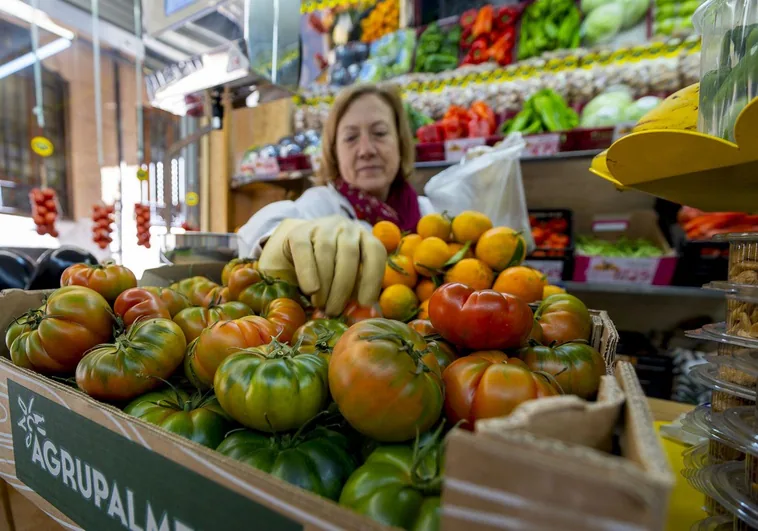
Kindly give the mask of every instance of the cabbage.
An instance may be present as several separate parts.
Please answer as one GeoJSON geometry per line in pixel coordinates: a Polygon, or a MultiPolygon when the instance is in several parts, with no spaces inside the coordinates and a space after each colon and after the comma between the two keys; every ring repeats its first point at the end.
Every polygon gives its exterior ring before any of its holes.
{"type": "Polygon", "coordinates": [[[598,8],[604,5],[615,2],[617,0],[581,0],[581,11],[586,15],[598,8]]]}
{"type": "Polygon", "coordinates": [[[634,102],[625,109],[623,119],[626,122],[638,122],[645,114],[659,105],[662,99],[654,96],[647,96],[639,99],[634,102]]]}
{"type": "Polygon", "coordinates": [[[621,29],[624,17],[624,8],[618,3],[611,3],[599,7],[591,12],[585,19],[582,25],[582,34],[586,43],[592,45],[606,43],[612,40],[618,33],[621,29]]]}
{"type": "Polygon", "coordinates": [[[618,0],[623,9],[622,29],[630,28],[636,25],[644,16],[647,12],[650,6],[650,0],[618,0]]]}
{"type": "Polygon", "coordinates": [[[624,121],[624,114],[628,106],[632,104],[633,99],[629,90],[627,87],[620,87],[604,92],[597,96],[586,105],[582,112],[580,123],[580,127],[605,127],[615,125],[624,121]]]}

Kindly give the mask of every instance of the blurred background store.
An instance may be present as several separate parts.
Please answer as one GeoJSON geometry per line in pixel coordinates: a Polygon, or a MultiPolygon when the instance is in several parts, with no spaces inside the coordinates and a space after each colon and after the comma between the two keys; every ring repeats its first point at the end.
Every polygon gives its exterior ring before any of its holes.
{"type": "Polygon", "coordinates": [[[357,82],[392,82],[401,85],[418,141],[414,185],[419,192],[432,176],[457,163],[467,148],[495,144],[508,132],[521,130],[528,140],[520,165],[537,249],[527,260],[592,307],[607,310],[623,335],[618,353],[634,361],[648,395],[697,403],[702,389],[680,376],[705,347],[682,333],[724,315],[724,300],[699,286],[726,277],[726,247],[703,241],[720,232],[753,230],[757,219],[739,214],[709,215],[635,191],[622,191],[588,173],[589,163],[662,98],[699,80],[699,38],[692,33],[691,16],[700,1],[653,0],[452,2],[448,0],[339,0],[335,1],[257,0],[135,2],[131,0],[2,0],[0,14],[0,242],[6,287],[45,287],[43,270],[58,256],[49,249],[75,247],[100,260],[111,257],[139,273],[162,263],[234,256],[234,231],[261,207],[273,201],[295,197],[311,184],[319,154],[321,123],[338,88],[357,82]],[[54,189],[57,208],[40,212],[30,193],[39,187],[54,189]],[[32,142],[37,136],[50,140],[52,155],[32,142]],[[491,119],[468,121],[476,101],[480,115],[491,119]],[[600,259],[609,264],[604,272],[587,265],[600,259]],[[35,76],[35,47],[42,62],[35,76]],[[111,205],[113,223],[103,217],[111,205]]]}

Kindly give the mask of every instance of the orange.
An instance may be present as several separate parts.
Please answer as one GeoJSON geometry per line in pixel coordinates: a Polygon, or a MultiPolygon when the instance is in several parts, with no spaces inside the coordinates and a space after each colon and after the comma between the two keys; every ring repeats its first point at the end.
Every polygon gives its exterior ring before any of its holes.
{"type": "Polygon", "coordinates": [[[417,232],[421,237],[425,239],[433,237],[439,238],[445,241],[449,241],[451,229],[451,222],[445,213],[433,213],[422,217],[417,224],[417,232]]]}
{"type": "Polygon", "coordinates": [[[511,294],[517,296],[527,303],[538,301],[542,299],[543,291],[547,283],[546,277],[541,272],[531,268],[523,266],[515,266],[507,269],[501,272],[494,283],[493,289],[498,292],[511,294]]]}
{"type": "Polygon", "coordinates": [[[454,218],[451,225],[452,229],[453,239],[459,243],[464,243],[468,241],[474,243],[488,230],[493,228],[492,222],[485,214],[474,211],[464,211],[454,218]]]}
{"type": "Polygon", "coordinates": [[[523,237],[519,233],[508,227],[496,227],[486,231],[480,238],[476,246],[475,254],[477,258],[481,260],[491,268],[496,271],[501,271],[509,267],[516,266],[522,263],[526,255],[526,243],[523,237]]]}
{"type": "Polygon", "coordinates": [[[398,254],[406,256],[412,258],[414,253],[416,249],[423,239],[420,235],[413,233],[415,234],[408,234],[402,237],[399,243],[397,251],[398,254]]]}
{"type": "Polygon", "coordinates": [[[405,285],[412,288],[416,286],[418,276],[412,262],[412,259],[403,255],[390,255],[386,262],[382,286],[386,288],[392,285],[399,284],[405,285]]]}
{"type": "Polygon", "coordinates": [[[399,284],[395,284],[385,289],[380,296],[379,302],[384,318],[402,321],[407,321],[415,317],[418,305],[418,300],[413,290],[407,286],[399,284]]]}
{"type": "Polygon", "coordinates": [[[420,303],[418,315],[417,313],[416,318],[417,319],[429,319],[428,307],[429,305],[429,301],[428,299],[420,303]]]}
{"type": "Polygon", "coordinates": [[[422,279],[416,287],[415,292],[420,301],[426,301],[431,298],[432,295],[436,288],[435,284],[432,280],[428,279],[422,279]]]}
{"type": "Polygon", "coordinates": [[[543,300],[549,296],[555,294],[566,293],[566,290],[557,286],[553,285],[546,285],[543,289],[542,298],[543,300]]]}
{"type": "Polygon", "coordinates": [[[413,260],[414,267],[419,274],[430,277],[440,270],[447,261],[451,257],[450,250],[447,243],[438,237],[430,237],[423,240],[417,247],[414,253],[413,260]]]}
{"type": "Polygon", "coordinates": [[[494,273],[488,266],[478,259],[470,258],[466,258],[455,264],[445,275],[445,282],[448,283],[458,282],[466,285],[473,289],[478,290],[489,289],[492,285],[494,278],[494,273]]]}
{"type": "MultiPolygon", "coordinates": [[[[456,243],[449,243],[448,246],[451,253],[451,257],[453,256],[464,247],[464,244],[456,243]]],[[[474,258],[473,246],[470,246],[462,258],[474,258]]]]}
{"type": "Polygon", "coordinates": [[[401,231],[395,224],[389,221],[381,221],[373,226],[372,232],[375,237],[379,239],[389,253],[395,252],[401,239],[401,231]]]}

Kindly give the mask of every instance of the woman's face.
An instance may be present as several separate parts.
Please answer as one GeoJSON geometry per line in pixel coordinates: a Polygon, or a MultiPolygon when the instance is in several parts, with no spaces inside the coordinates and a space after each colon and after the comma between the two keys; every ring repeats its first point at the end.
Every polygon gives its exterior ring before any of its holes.
{"type": "Polygon", "coordinates": [[[387,198],[391,184],[397,176],[400,165],[400,151],[398,134],[393,109],[377,94],[366,94],[353,101],[348,108],[338,124],[336,138],[336,152],[340,176],[348,183],[383,200],[387,198]]]}

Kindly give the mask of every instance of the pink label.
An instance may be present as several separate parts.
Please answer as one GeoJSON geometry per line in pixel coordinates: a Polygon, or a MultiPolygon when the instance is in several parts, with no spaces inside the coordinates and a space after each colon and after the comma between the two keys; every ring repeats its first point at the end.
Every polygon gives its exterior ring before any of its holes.
{"type": "Polygon", "coordinates": [[[524,263],[525,266],[535,269],[543,273],[550,283],[561,281],[564,267],[564,262],[559,260],[526,260],[524,263]]]}
{"type": "Polygon", "coordinates": [[[659,259],[647,259],[594,257],[590,257],[589,264],[586,273],[586,281],[601,283],[608,282],[633,283],[649,285],[653,284],[659,263],[659,259]]]}
{"type": "Polygon", "coordinates": [[[476,138],[466,138],[450,140],[445,140],[445,161],[450,162],[457,162],[461,160],[469,149],[476,147],[485,145],[486,139],[482,137],[476,138]]]}
{"type": "Polygon", "coordinates": [[[554,155],[560,151],[561,134],[556,133],[551,134],[545,134],[525,136],[524,138],[526,145],[524,152],[524,155],[528,157],[541,157],[554,155]]]}

